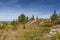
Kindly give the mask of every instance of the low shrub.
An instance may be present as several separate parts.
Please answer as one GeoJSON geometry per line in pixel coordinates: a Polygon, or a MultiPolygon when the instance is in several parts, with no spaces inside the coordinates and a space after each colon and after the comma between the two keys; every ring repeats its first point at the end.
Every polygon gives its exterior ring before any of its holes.
{"type": "Polygon", "coordinates": [[[17,23],[14,19],[11,23],[11,25],[17,25],[17,23]]]}
{"type": "Polygon", "coordinates": [[[60,24],[60,20],[57,20],[53,23],[56,24],[60,24]]]}
{"type": "Polygon", "coordinates": [[[53,24],[51,23],[44,23],[40,25],[42,26],[40,27],[52,27],[53,24]]]}

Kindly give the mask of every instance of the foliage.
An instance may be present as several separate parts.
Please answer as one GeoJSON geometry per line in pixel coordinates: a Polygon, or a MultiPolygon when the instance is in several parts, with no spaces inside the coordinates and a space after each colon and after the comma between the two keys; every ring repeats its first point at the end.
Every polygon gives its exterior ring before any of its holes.
{"type": "Polygon", "coordinates": [[[53,23],[56,24],[60,24],[60,20],[57,20],[53,23]]]}
{"type": "Polygon", "coordinates": [[[30,19],[30,20],[34,20],[35,19],[33,15],[30,19]]]}
{"type": "Polygon", "coordinates": [[[58,19],[57,18],[56,10],[54,10],[54,12],[51,17],[51,21],[54,22],[54,21],[58,19]]]}
{"type": "Polygon", "coordinates": [[[37,15],[36,20],[38,20],[38,16],[37,15]]]}
{"type": "Polygon", "coordinates": [[[14,19],[11,23],[11,25],[17,25],[17,23],[14,19]]]}
{"type": "Polygon", "coordinates": [[[26,16],[23,14],[21,14],[18,18],[18,22],[21,23],[25,23],[26,21],[26,16]]]}
{"type": "Polygon", "coordinates": [[[42,26],[40,27],[52,27],[53,24],[51,23],[44,23],[40,25],[42,26]]]}
{"type": "Polygon", "coordinates": [[[26,24],[28,22],[29,18],[27,15],[26,20],[26,24]]]}
{"type": "Polygon", "coordinates": [[[28,15],[26,19],[28,20],[29,19],[28,15]]]}
{"type": "Polygon", "coordinates": [[[17,28],[17,23],[14,19],[11,23],[12,27],[13,25],[12,30],[16,30],[18,27],[17,28]]]}

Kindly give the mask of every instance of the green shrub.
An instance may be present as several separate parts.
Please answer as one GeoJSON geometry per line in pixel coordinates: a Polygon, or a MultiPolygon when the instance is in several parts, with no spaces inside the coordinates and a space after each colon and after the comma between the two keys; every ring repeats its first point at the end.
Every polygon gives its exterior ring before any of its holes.
{"type": "Polygon", "coordinates": [[[53,22],[57,20],[57,14],[55,9],[54,12],[51,16],[50,18],[52,22],[53,22]]]}
{"type": "Polygon", "coordinates": [[[16,30],[18,28],[17,25],[17,21],[13,20],[11,23],[12,27],[12,30],[16,30]]]}
{"type": "Polygon", "coordinates": [[[20,23],[24,24],[26,21],[27,20],[25,15],[24,14],[20,14],[22,15],[18,16],[18,23],[20,23]]]}
{"type": "Polygon", "coordinates": [[[34,15],[29,19],[31,20],[35,20],[34,15]]]}
{"type": "Polygon", "coordinates": [[[60,20],[57,20],[53,23],[56,24],[60,24],[60,20]]]}
{"type": "Polygon", "coordinates": [[[44,31],[42,32],[49,33],[51,29],[50,27],[45,27],[41,29],[44,31]]]}
{"type": "Polygon", "coordinates": [[[42,26],[40,27],[52,27],[53,24],[51,23],[44,23],[40,25],[42,26]]]}
{"type": "Polygon", "coordinates": [[[17,25],[17,23],[14,19],[11,23],[11,25],[17,25]]]}

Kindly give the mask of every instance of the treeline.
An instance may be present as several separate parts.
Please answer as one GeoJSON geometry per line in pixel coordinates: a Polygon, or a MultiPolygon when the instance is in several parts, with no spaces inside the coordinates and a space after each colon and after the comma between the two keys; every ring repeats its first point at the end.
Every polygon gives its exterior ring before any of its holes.
{"type": "MultiPolygon", "coordinates": [[[[37,15],[36,19],[34,18],[34,14],[30,19],[29,17],[24,15],[25,14],[21,14],[20,17],[19,15],[17,20],[13,20],[11,23],[12,25],[21,24],[19,23],[24,24],[31,20],[38,20],[39,19],[37,15]]],[[[50,18],[50,19],[53,24],[60,24],[60,15],[57,15],[56,11],[55,9],[53,13],[50,18]]]]}
{"type": "MultiPolygon", "coordinates": [[[[17,20],[14,20],[10,23],[3,22],[1,26],[0,24],[0,29],[4,29],[12,27],[13,30],[16,30],[18,27],[18,25],[23,24],[24,24],[30,21],[37,20],[37,24],[36,25],[38,24],[39,26],[49,27],[53,27],[51,26],[54,25],[60,24],[60,15],[57,14],[55,9],[52,15],[51,15],[49,19],[51,20],[51,23],[44,23],[40,25],[39,25],[38,20],[39,20],[38,16],[35,18],[33,14],[31,18],[30,18],[27,16],[23,14],[19,15],[17,20]],[[9,25],[10,25],[10,26],[9,27],[9,25]],[[12,25],[12,26],[11,27],[11,25],[12,25]]],[[[24,30],[25,28],[25,24],[23,28],[24,30]]]]}
{"type": "Polygon", "coordinates": [[[60,15],[57,14],[55,9],[54,12],[51,16],[50,18],[52,23],[56,25],[56,24],[60,24],[60,15]]]}
{"type": "MultiPolygon", "coordinates": [[[[18,27],[18,25],[28,23],[26,22],[35,20],[34,16],[32,16],[29,20],[29,17],[24,15],[25,14],[21,14],[20,17],[19,15],[17,20],[13,20],[11,23],[11,25],[14,27],[11,29],[16,30],[18,27]]],[[[24,30],[25,28],[25,24],[23,28],[24,30]]]]}
{"type": "MultiPolygon", "coordinates": [[[[34,17],[33,15],[29,20],[29,17],[24,15],[25,14],[21,14],[20,17],[19,15],[17,20],[14,20],[10,23],[13,25],[20,24],[24,24],[31,20],[31,21],[36,19],[34,17]]],[[[37,19],[38,19],[38,18],[37,17],[37,19]]]]}

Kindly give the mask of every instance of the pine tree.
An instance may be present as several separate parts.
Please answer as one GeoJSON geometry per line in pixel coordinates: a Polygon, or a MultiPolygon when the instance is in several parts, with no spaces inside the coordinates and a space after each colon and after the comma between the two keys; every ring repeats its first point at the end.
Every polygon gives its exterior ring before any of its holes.
{"type": "Polygon", "coordinates": [[[38,16],[37,15],[36,20],[38,20],[38,16]]]}
{"type": "Polygon", "coordinates": [[[31,20],[35,20],[34,15],[29,19],[31,20]]]}
{"type": "Polygon", "coordinates": [[[27,15],[26,20],[27,23],[29,19],[29,18],[27,15]]]}
{"type": "Polygon", "coordinates": [[[51,17],[51,21],[53,22],[58,19],[57,18],[56,10],[54,10],[54,12],[52,16],[51,17]]]}
{"type": "Polygon", "coordinates": [[[17,25],[17,23],[14,19],[11,23],[11,25],[17,25]]]}
{"type": "Polygon", "coordinates": [[[26,21],[26,16],[23,14],[21,14],[18,18],[18,22],[21,23],[25,23],[26,21]]]}

